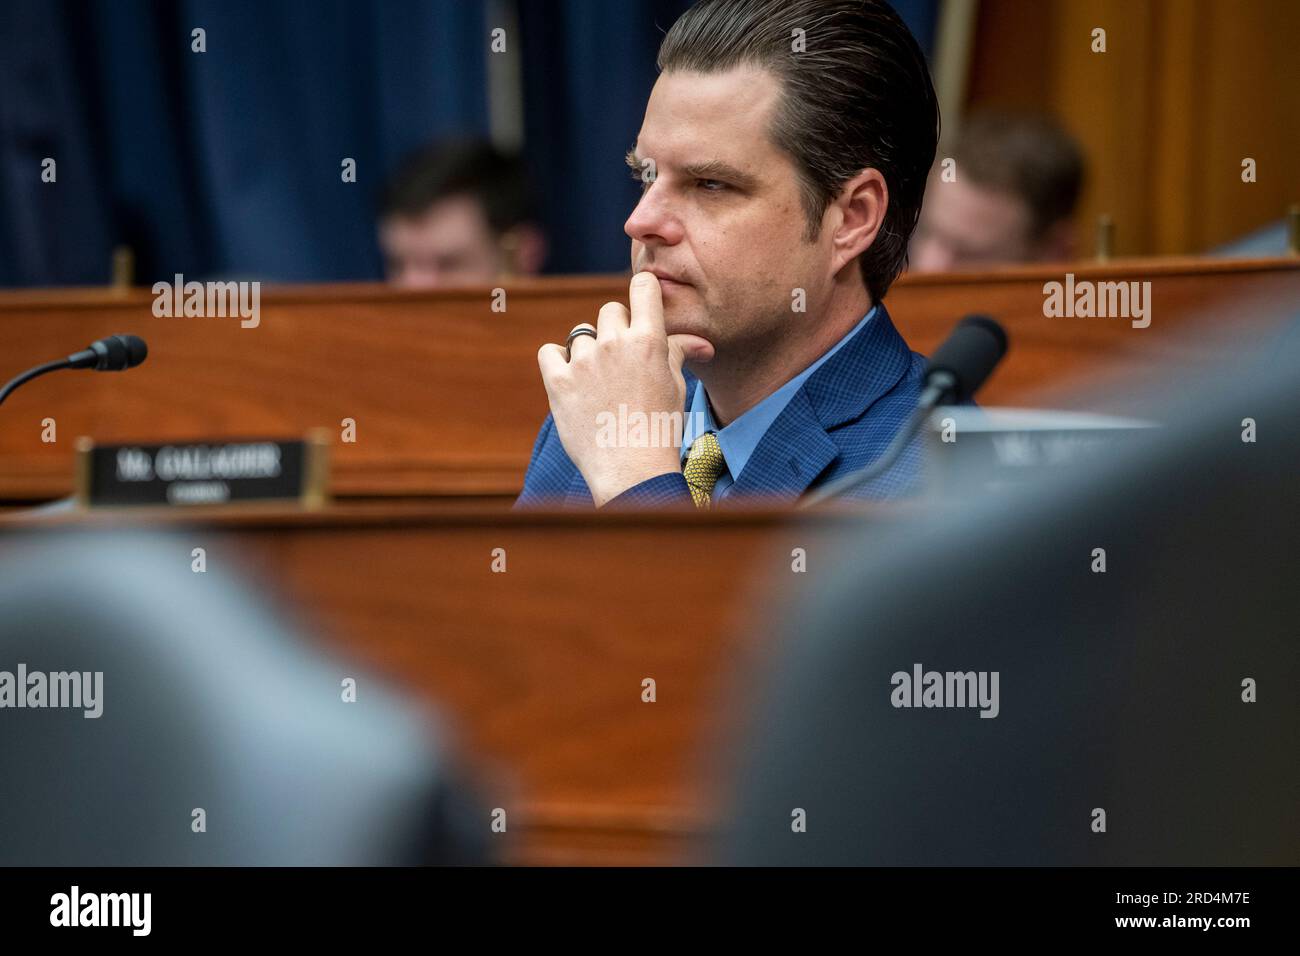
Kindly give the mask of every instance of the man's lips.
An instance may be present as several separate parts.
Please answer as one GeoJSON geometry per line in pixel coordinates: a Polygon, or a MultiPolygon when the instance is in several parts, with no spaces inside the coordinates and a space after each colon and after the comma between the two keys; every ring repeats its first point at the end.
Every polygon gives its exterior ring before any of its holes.
{"type": "Polygon", "coordinates": [[[691,284],[684,280],[676,277],[666,272],[662,272],[658,270],[651,269],[643,271],[649,271],[659,279],[661,285],[666,284],[685,286],[691,284]]]}

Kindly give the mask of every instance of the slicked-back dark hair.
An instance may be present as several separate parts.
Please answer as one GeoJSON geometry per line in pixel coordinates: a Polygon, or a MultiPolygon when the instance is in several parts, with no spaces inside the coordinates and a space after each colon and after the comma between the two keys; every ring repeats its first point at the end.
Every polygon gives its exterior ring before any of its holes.
{"type": "Polygon", "coordinates": [[[858,260],[871,299],[879,302],[906,263],[908,241],[919,217],[927,176],[936,152],[939,124],[938,105],[924,55],[903,21],[884,0],[702,0],[680,17],[665,36],[658,54],[660,71],[715,73],[746,65],[768,70],[782,82],[782,96],[769,132],[775,144],[792,157],[799,173],[802,204],[807,222],[806,239],[815,240],[826,208],[848,180],[867,168],[879,169],[889,189],[888,207],[879,234],[858,260]],[[802,50],[798,49],[796,30],[802,30],[802,50]]]}

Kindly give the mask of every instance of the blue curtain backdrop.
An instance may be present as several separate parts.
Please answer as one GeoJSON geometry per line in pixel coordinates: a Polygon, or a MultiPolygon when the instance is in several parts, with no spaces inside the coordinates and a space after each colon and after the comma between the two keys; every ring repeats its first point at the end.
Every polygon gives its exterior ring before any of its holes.
{"type": "MultiPolygon", "coordinates": [[[[486,4],[473,0],[3,0],[0,4],[0,285],[107,283],[112,247],[127,243],[137,252],[137,281],[148,283],[180,271],[191,277],[250,277],[278,281],[319,281],[379,278],[381,271],[372,218],[376,193],[403,153],[440,135],[488,132],[487,65],[490,24],[486,4]],[[344,156],[357,160],[358,183],[345,185],[339,177],[344,156]],[[40,182],[43,158],[57,159],[57,183],[40,182]],[[191,30],[206,30],[206,53],[191,53],[191,30]]],[[[660,38],[691,0],[518,0],[519,46],[523,69],[525,146],[552,244],[550,272],[622,271],[628,267],[628,244],[621,228],[638,194],[621,161],[640,124],[660,38]]],[[[932,47],[937,0],[895,0],[927,52],[932,47]]]]}
{"type": "Polygon", "coordinates": [[[403,153],[436,136],[459,132],[487,133],[486,59],[488,38],[482,5],[458,0],[276,0],[95,0],[3,0],[0,14],[0,283],[17,285],[107,282],[112,246],[123,242],[135,248],[140,281],[171,275],[246,275],[285,281],[375,278],[381,271],[373,230],[373,204],[379,185],[403,153]],[[41,159],[57,159],[57,184],[40,183],[41,159]],[[358,183],[344,184],[340,174],[344,156],[357,160],[358,183]],[[206,30],[206,53],[191,52],[191,30],[206,30]]]}

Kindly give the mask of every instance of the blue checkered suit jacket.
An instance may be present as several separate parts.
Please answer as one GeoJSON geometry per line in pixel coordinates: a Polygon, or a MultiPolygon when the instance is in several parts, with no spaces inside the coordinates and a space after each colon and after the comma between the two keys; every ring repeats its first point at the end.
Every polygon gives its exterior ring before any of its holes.
{"type": "MultiPolygon", "coordinates": [[[[882,303],[873,319],[807,379],[770,427],[727,495],[714,502],[715,508],[742,500],[795,498],[824,483],[867,466],[883,452],[914,409],[922,386],[926,358],[910,349],[895,328],[882,303]]],[[[549,414],[538,434],[516,508],[535,506],[593,508],[593,501],[584,479],[565,452],[549,414]]],[[[684,476],[676,471],[643,481],[607,503],[604,508],[639,508],[692,503],[684,476]]],[[[888,471],[855,491],[850,498],[892,498],[915,492],[920,479],[921,445],[919,436],[888,471]]],[[[687,388],[684,412],[689,410],[698,379],[684,371],[687,388]]]]}

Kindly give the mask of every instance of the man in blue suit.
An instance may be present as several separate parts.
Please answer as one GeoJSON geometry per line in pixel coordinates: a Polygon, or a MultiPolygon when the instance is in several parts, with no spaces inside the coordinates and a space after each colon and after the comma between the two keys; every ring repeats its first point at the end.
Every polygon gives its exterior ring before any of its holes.
{"type": "MultiPolygon", "coordinates": [[[[870,463],[886,448],[917,402],[924,362],[898,335],[881,300],[904,264],[937,143],[938,108],[923,54],[901,20],[883,0],[703,0],[679,19],[662,42],[656,82],[629,162],[643,195],[624,226],[631,242],[630,308],[614,301],[602,307],[595,323],[575,326],[564,345],[546,344],[537,356],[552,411],[540,429],[518,506],[642,507],[679,504],[701,506],[754,497],[790,498],[870,463]]],[[[919,454],[915,445],[889,470],[856,494],[888,498],[915,486],[919,454]]]]}

